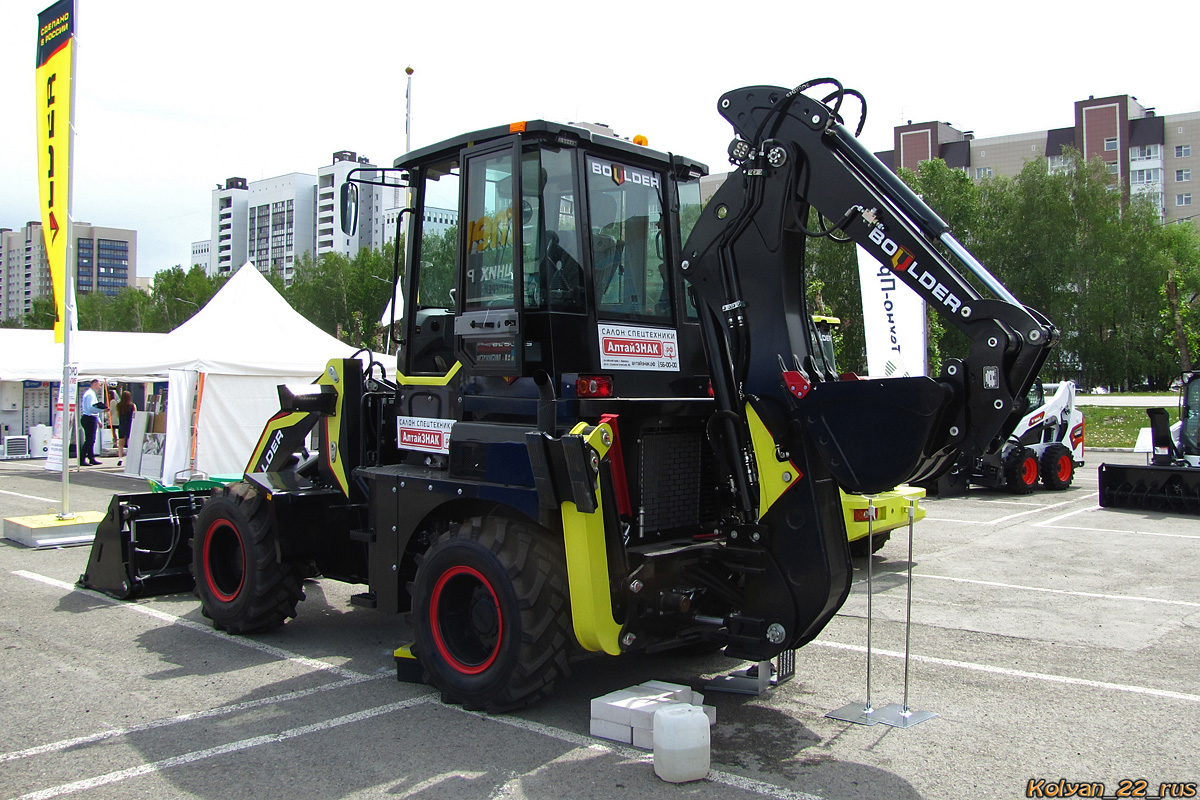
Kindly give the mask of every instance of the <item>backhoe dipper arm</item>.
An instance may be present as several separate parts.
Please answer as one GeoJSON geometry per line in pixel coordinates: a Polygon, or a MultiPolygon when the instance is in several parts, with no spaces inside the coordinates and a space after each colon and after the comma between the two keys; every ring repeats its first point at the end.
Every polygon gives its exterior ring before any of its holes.
{"type": "Polygon", "coordinates": [[[771,432],[780,453],[801,451],[807,437],[839,484],[848,491],[871,493],[942,473],[963,452],[978,456],[1015,426],[1021,402],[1059,333],[1043,315],[1022,305],[951,236],[945,222],[839,123],[837,110],[846,91],[828,78],[791,90],[766,86],[741,88],[721,96],[718,109],[737,131],[729,155],[739,166],[710,201],[685,245],[681,271],[696,295],[719,413],[715,443],[744,511],[758,503],[758,477],[744,405],[748,400],[771,432]],[[946,361],[940,377],[824,382],[804,300],[805,243],[811,235],[855,241],[971,340],[966,359],[946,361]],[[939,245],[998,297],[985,299],[943,255],[939,245]],[[802,92],[824,82],[838,87],[823,103],[802,92]],[[818,211],[819,229],[808,230],[809,208],[818,211]],[[806,435],[801,436],[792,423],[798,419],[806,435]]]}

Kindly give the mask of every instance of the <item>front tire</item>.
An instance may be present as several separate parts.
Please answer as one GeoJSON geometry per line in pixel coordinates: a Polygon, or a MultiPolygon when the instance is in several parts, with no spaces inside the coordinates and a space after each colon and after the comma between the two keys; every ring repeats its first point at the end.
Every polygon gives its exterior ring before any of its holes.
{"type": "Polygon", "coordinates": [[[215,627],[237,635],[278,627],[295,615],[297,603],[304,598],[300,576],[294,565],[278,562],[275,533],[265,499],[250,485],[241,483],[231,486],[226,494],[216,494],[205,502],[194,523],[192,572],[204,615],[212,619],[215,627]]]}
{"type": "Polygon", "coordinates": [[[1007,489],[1013,494],[1026,495],[1032,492],[1039,479],[1039,465],[1037,457],[1034,451],[1027,447],[1014,448],[1006,455],[1003,466],[1007,489]]]}
{"type": "Polygon", "coordinates": [[[1070,486],[1073,480],[1075,465],[1071,450],[1062,444],[1054,444],[1047,448],[1042,456],[1040,466],[1042,483],[1048,490],[1065,490],[1070,486]]]}
{"type": "Polygon", "coordinates": [[[529,705],[551,694],[558,682],[569,674],[568,656],[574,644],[563,550],[534,525],[513,519],[489,517],[468,519],[455,530],[442,534],[422,556],[413,582],[408,586],[412,599],[411,625],[415,640],[415,653],[426,671],[428,681],[438,688],[446,701],[494,713],[529,705]]]}

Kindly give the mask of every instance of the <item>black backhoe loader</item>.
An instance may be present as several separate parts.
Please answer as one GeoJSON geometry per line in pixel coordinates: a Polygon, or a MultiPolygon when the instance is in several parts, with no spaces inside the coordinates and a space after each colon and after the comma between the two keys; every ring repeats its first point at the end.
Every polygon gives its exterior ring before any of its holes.
{"type": "Polygon", "coordinates": [[[1021,304],[954,239],[943,221],[843,125],[843,103],[865,107],[860,94],[823,78],[792,89],[755,85],[723,94],[717,109],[736,131],[728,152],[736,171],[703,207],[699,183],[707,168],[691,159],[573,125],[534,120],[478,130],[408,153],[389,170],[362,171],[343,193],[343,222],[354,228],[357,184],[403,182],[410,196],[396,372],[353,359],[333,361],[311,387],[281,387],[281,411],[268,423],[240,483],[211,494],[118,495],[100,529],[83,584],[124,597],[193,576],[204,613],[231,634],[263,630],[294,616],[306,576],[362,584],[354,604],[408,617],[413,642],[396,653],[453,701],[495,712],[535,702],[567,679],[575,651],[617,654],[692,646],[719,647],[736,660],[763,661],[813,640],[848,597],[852,572],[839,488],[866,495],[941,473],[964,452],[976,456],[1013,431],[1015,402],[1026,393],[1059,333],[1047,318],[1021,304]],[[968,337],[969,352],[947,359],[939,376],[846,381],[824,367],[805,295],[805,245],[813,236],[860,244],[968,337]],[[426,220],[451,211],[458,225],[446,238],[426,220]],[[311,454],[304,444],[315,429],[318,445],[311,454]]]}

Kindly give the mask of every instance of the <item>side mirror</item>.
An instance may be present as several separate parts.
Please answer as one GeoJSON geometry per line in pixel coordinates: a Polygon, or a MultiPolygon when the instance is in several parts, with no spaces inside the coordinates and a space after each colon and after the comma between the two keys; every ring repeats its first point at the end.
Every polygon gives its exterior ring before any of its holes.
{"type": "Polygon", "coordinates": [[[358,188],[356,184],[348,181],[342,184],[340,194],[340,225],[342,233],[348,236],[352,236],[356,233],[358,220],[358,188]]]}

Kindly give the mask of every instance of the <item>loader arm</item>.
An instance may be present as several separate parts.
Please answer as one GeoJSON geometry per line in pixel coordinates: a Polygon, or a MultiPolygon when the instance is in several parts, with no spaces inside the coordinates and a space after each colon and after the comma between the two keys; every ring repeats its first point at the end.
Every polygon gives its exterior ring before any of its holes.
{"type": "Polygon", "coordinates": [[[842,125],[836,111],[847,93],[835,82],[823,79],[792,90],[764,85],[733,90],[720,97],[719,111],[736,129],[729,155],[738,168],[712,198],[684,247],[681,271],[695,294],[721,422],[714,438],[731,485],[748,517],[760,516],[754,448],[746,422],[746,403],[756,405],[781,455],[811,444],[839,484],[849,492],[870,493],[941,474],[964,452],[972,456],[985,452],[997,438],[1007,437],[1020,417],[1020,404],[1059,333],[1043,315],[1021,304],[951,236],[947,224],[842,125]],[[857,243],[970,339],[966,359],[946,361],[941,376],[841,382],[824,373],[804,297],[806,240],[811,236],[829,236],[857,243]],[[838,87],[824,102],[811,99],[804,91],[825,82],[838,87]],[[964,278],[960,267],[972,273],[996,298],[986,298],[964,278]],[[819,225],[808,223],[810,208],[818,212],[819,225]]]}

